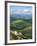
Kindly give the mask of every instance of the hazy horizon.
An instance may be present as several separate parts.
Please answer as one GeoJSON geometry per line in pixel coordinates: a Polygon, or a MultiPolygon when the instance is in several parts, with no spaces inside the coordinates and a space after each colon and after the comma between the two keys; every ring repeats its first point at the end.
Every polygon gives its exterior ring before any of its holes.
{"type": "Polygon", "coordinates": [[[32,16],[32,6],[10,6],[10,15],[11,17],[20,18],[30,19],[32,16]]]}

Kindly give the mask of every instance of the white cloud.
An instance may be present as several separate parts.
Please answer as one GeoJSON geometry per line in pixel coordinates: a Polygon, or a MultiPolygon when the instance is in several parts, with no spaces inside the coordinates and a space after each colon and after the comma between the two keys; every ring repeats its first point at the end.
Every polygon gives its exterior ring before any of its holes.
{"type": "Polygon", "coordinates": [[[31,14],[32,12],[32,10],[25,9],[23,10],[18,10],[14,13],[19,14],[31,14]]]}

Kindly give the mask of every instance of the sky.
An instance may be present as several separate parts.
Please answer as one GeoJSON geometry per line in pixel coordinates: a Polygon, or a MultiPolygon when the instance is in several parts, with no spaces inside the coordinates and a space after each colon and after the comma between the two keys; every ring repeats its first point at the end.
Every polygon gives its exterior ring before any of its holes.
{"type": "Polygon", "coordinates": [[[10,6],[10,12],[11,16],[13,14],[32,14],[32,6],[10,6]]]}

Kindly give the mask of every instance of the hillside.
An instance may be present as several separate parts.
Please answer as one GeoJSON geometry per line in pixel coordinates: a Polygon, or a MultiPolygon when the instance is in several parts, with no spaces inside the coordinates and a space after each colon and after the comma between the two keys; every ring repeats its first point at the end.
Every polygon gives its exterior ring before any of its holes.
{"type": "Polygon", "coordinates": [[[11,36],[12,37],[13,35],[13,38],[9,38],[12,39],[31,39],[32,37],[32,24],[31,23],[26,21],[27,20],[14,20],[16,21],[12,21],[10,24],[11,36]],[[13,32],[15,33],[12,33],[13,32]],[[15,34],[16,34],[16,35],[15,36],[15,34]],[[20,35],[21,34],[23,35],[20,35]],[[15,38],[15,37],[16,37],[17,38],[15,38]],[[21,38],[19,38],[19,37],[20,37],[21,38]]]}

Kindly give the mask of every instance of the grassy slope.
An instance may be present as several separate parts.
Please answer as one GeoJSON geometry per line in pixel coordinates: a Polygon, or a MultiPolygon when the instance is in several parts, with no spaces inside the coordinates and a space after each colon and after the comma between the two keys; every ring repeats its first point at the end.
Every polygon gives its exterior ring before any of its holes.
{"type": "Polygon", "coordinates": [[[16,21],[11,22],[10,26],[11,24],[10,29],[12,31],[11,33],[11,38],[12,36],[14,37],[10,39],[31,39],[32,37],[32,24],[27,22],[27,21],[20,20],[16,20],[16,21]],[[18,32],[16,34],[19,34],[19,35],[16,36],[15,34],[16,33],[12,33],[14,31],[18,32]],[[20,31],[22,35],[21,36],[19,33],[20,31]]]}

